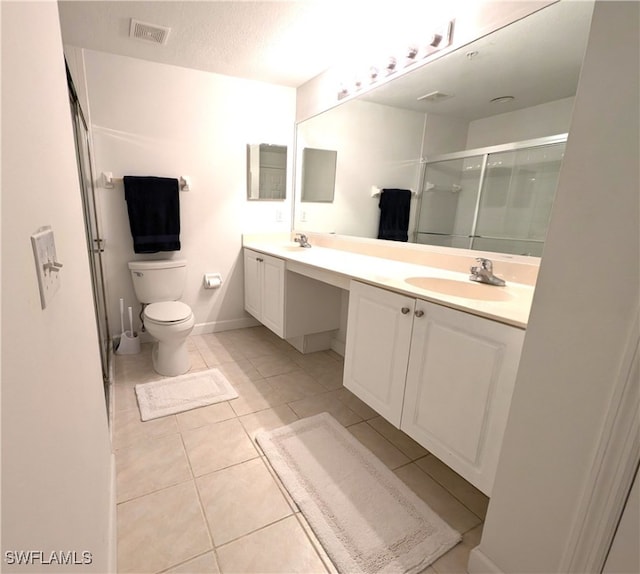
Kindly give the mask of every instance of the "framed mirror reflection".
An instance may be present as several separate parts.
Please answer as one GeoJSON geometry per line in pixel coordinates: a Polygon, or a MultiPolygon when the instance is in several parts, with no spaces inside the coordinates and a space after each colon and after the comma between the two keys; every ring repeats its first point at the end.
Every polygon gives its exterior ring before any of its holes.
{"type": "Polygon", "coordinates": [[[574,99],[593,10],[593,2],[572,2],[564,0],[548,6],[497,31],[297,124],[294,229],[376,238],[380,218],[379,199],[372,192],[372,188],[414,189],[407,237],[413,242],[537,256],[541,254],[562,159],[562,145],[550,153],[549,165],[530,170],[537,160],[521,151],[491,158],[484,177],[468,168],[472,160],[446,159],[446,155],[499,146],[517,146],[521,142],[565,135],[569,132],[574,99]],[[302,200],[302,151],[304,147],[336,150],[339,158],[336,168],[333,204],[308,204],[302,200]],[[427,188],[435,170],[443,171],[447,164],[433,165],[438,158],[456,165],[456,175],[449,174],[450,184],[462,187],[458,194],[440,195],[427,188]],[[501,168],[489,164],[502,161],[501,168]],[[428,221],[427,232],[420,227],[428,221]]]}
{"type": "Polygon", "coordinates": [[[259,144],[247,144],[247,200],[286,200],[287,147],[275,144],[261,143],[259,144]]]}

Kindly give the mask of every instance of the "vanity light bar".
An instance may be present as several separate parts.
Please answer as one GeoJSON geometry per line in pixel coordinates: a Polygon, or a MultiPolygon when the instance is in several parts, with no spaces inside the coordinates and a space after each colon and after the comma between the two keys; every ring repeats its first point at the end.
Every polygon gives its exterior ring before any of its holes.
{"type": "MultiPolygon", "coordinates": [[[[402,52],[403,56],[399,59],[394,56],[389,56],[381,69],[376,66],[371,66],[368,71],[368,88],[379,81],[383,81],[390,76],[400,71],[400,73],[417,63],[419,60],[423,60],[451,45],[453,41],[453,32],[455,20],[450,20],[433,31],[428,37],[427,43],[420,47],[415,44],[410,45],[402,52]]],[[[365,85],[360,76],[353,81],[340,83],[337,94],[339,100],[343,99],[362,89],[365,85]]]]}

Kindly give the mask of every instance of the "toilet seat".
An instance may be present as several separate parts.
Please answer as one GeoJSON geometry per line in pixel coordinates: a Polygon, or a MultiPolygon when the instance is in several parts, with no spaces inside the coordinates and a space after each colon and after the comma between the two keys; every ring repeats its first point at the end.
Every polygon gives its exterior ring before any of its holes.
{"type": "Polygon", "coordinates": [[[176,325],[190,320],[192,316],[192,310],[187,304],[177,301],[169,301],[165,302],[158,302],[150,304],[144,308],[144,319],[157,324],[169,324],[176,325]]]}

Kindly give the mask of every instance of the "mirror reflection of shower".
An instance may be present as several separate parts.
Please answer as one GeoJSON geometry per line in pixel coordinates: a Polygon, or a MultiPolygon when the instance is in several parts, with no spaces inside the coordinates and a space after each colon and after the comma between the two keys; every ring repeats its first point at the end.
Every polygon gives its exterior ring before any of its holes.
{"type": "Polygon", "coordinates": [[[262,143],[258,144],[247,144],[247,200],[285,200],[286,193],[287,147],[282,145],[262,143]]]}
{"type": "Polygon", "coordinates": [[[523,255],[541,256],[554,198],[567,135],[563,135],[432,157],[426,162],[420,204],[417,212],[414,239],[417,243],[523,255]]]}

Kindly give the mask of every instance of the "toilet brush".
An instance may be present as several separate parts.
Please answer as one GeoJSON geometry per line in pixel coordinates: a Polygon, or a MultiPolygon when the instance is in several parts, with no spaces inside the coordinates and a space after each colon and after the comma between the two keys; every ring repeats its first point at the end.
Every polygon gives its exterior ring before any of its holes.
{"type": "Polygon", "coordinates": [[[121,336],[123,335],[125,330],[124,327],[124,299],[120,297],[120,309],[121,329],[121,336]]]}
{"type": "Polygon", "coordinates": [[[120,298],[121,322],[121,335],[120,342],[116,350],[116,354],[124,355],[129,354],[136,354],[140,352],[140,339],[137,334],[133,330],[133,324],[132,307],[128,307],[129,325],[129,330],[125,330],[124,325],[124,300],[120,298]]]}
{"type": "Polygon", "coordinates": [[[130,334],[130,336],[133,337],[135,336],[133,329],[132,316],[132,308],[130,305],[128,308],[129,324],[130,330],[129,328],[130,334]]]}
{"type": "Polygon", "coordinates": [[[121,333],[120,338],[116,346],[115,347],[115,351],[117,352],[123,340],[124,336],[124,299],[120,298],[119,302],[120,306],[120,313],[121,333]]]}

